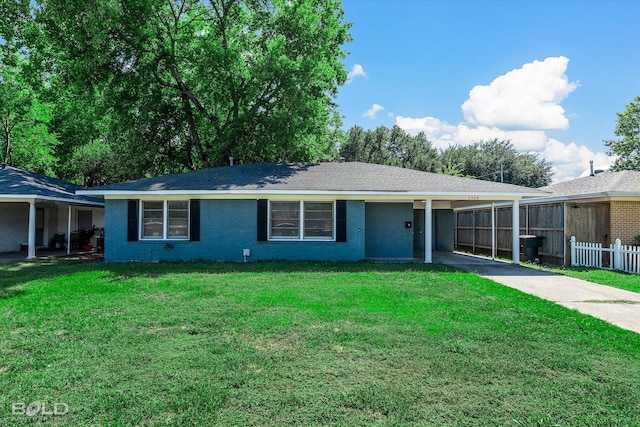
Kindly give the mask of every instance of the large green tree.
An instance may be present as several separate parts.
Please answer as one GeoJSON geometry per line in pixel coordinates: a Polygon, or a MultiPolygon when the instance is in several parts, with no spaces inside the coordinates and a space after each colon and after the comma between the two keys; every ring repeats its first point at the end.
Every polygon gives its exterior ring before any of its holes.
{"type": "Polygon", "coordinates": [[[42,89],[31,85],[39,80],[31,77],[31,82],[26,79],[28,64],[19,56],[6,54],[0,57],[0,162],[36,172],[51,174],[57,161],[54,151],[58,142],[55,135],[48,130],[52,117],[52,105],[42,100],[39,95],[42,89]]]}
{"type": "Polygon", "coordinates": [[[365,130],[359,126],[354,126],[347,133],[346,141],[340,147],[340,155],[348,161],[356,161],[396,166],[424,171],[434,172],[438,169],[437,150],[433,148],[431,144],[423,133],[413,136],[397,126],[390,129],[381,126],[373,130],[365,130]]]}
{"type": "MultiPolygon", "coordinates": [[[[105,156],[132,177],[185,170],[224,164],[232,154],[238,162],[319,160],[331,155],[340,122],[335,99],[338,87],[346,81],[342,45],[350,39],[339,0],[35,0],[25,39],[34,57],[39,58],[42,68],[56,78],[57,123],[64,146],[60,150],[63,163],[70,165],[83,145],[93,158],[105,156]]],[[[92,176],[91,181],[102,182],[111,178],[92,176]]]]}
{"type": "Polygon", "coordinates": [[[467,146],[452,146],[445,150],[439,151],[433,147],[424,134],[411,135],[397,126],[390,129],[381,126],[373,130],[366,130],[359,126],[354,126],[346,133],[346,140],[340,147],[339,154],[348,161],[356,161],[397,166],[429,172],[433,172],[468,177],[532,187],[541,187],[551,183],[551,164],[535,155],[527,153],[518,153],[510,141],[496,139],[476,142],[467,146]]]}
{"type": "Polygon", "coordinates": [[[479,141],[467,146],[452,146],[440,153],[440,164],[445,165],[455,165],[455,169],[463,175],[485,180],[508,183],[536,188],[550,184],[552,175],[550,163],[534,154],[524,153],[518,153],[510,141],[493,139],[479,141]]]}
{"type": "Polygon", "coordinates": [[[612,167],[613,170],[640,170],[640,96],[637,96],[634,101],[627,105],[625,111],[621,113],[617,113],[617,122],[614,133],[621,139],[604,141],[605,145],[610,149],[609,154],[619,156],[612,167]]]}

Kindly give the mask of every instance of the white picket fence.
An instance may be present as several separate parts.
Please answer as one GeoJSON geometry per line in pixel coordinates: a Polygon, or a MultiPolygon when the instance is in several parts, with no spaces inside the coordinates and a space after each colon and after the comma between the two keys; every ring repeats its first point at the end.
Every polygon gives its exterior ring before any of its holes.
{"type": "Polygon", "coordinates": [[[571,236],[571,266],[581,266],[624,271],[630,273],[640,274],[640,246],[622,245],[620,239],[616,239],[614,244],[609,245],[609,248],[604,247],[599,243],[577,242],[575,236],[571,236]],[[608,262],[603,263],[603,254],[609,253],[608,262]]]}

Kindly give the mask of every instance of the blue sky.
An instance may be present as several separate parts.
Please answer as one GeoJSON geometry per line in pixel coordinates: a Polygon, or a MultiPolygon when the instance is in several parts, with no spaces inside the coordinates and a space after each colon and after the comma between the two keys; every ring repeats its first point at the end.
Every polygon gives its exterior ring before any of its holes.
{"type": "Polygon", "coordinates": [[[554,164],[555,182],[579,176],[588,169],[590,159],[600,168],[611,163],[602,140],[615,138],[616,112],[621,112],[640,92],[640,0],[612,1],[528,1],[350,0],[342,0],[347,21],[352,23],[353,41],[345,46],[349,54],[344,62],[351,79],[340,90],[337,101],[342,111],[345,130],[357,124],[367,129],[397,124],[413,134],[423,130],[436,147],[445,148],[451,144],[466,144],[474,140],[495,138],[510,139],[519,151],[537,153],[554,164]]]}

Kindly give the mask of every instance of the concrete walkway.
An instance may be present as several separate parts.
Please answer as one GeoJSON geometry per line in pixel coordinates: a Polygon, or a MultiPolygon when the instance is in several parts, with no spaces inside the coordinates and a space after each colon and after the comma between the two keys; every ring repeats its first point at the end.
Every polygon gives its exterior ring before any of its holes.
{"type": "Polygon", "coordinates": [[[606,321],[625,329],[640,333],[640,294],[565,276],[558,274],[485,258],[455,253],[446,253],[434,252],[433,261],[439,263],[455,266],[463,270],[476,273],[494,281],[532,295],[555,302],[561,305],[606,321]]]}

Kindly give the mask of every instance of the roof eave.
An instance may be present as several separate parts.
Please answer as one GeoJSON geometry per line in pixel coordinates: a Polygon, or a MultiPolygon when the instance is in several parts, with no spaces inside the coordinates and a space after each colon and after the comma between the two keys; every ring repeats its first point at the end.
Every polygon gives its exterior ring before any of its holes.
{"type": "Polygon", "coordinates": [[[0,201],[8,202],[14,200],[19,202],[33,200],[42,200],[58,202],[64,203],[75,204],[98,206],[104,207],[105,203],[103,202],[94,201],[70,198],[60,197],[54,197],[41,195],[27,194],[0,194],[0,201]]]}
{"type": "Polygon", "coordinates": [[[439,191],[366,191],[358,190],[354,191],[344,190],[237,190],[137,190],[133,191],[115,190],[98,191],[92,190],[77,191],[78,195],[101,196],[111,199],[135,197],[156,196],[184,196],[237,197],[258,198],[268,196],[278,196],[291,195],[308,196],[317,195],[343,197],[358,197],[365,198],[375,196],[395,198],[450,198],[472,200],[476,197],[484,199],[509,199],[538,198],[550,193],[538,192],[501,192],[457,191],[453,192],[439,191]]]}

